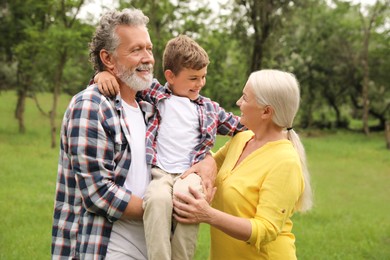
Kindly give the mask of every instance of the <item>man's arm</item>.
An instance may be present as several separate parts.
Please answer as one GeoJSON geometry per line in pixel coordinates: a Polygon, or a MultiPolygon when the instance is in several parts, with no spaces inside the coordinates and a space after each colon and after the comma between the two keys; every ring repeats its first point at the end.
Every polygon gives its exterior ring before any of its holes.
{"type": "Polygon", "coordinates": [[[144,217],[143,216],[144,211],[142,206],[143,202],[143,201],[141,198],[134,195],[132,195],[130,200],[121,217],[121,219],[133,219],[140,220],[144,217]]]}
{"type": "MultiPolygon", "coordinates": [[[[94,101],[100,101],[100,95],[94,95],[88,92],[85,97],[82,97],[73,104],[72,110],[69,114],[69,121],[66,135],[70,158],[76,178],[77,186],[80,190],[84,207],[89,211],[99,215],[104,216],[112,222],[122,217],[125,212],[125,216],[134,217],[142,215],[142,208],[139,201],[140,199],[132,195],[130,191],[116,184],[114,180],[118,178],[125,178],[125,174],[119,175],[121,171],[126,171],[125,166],[128,162],[126,158],[122,158],[120,162],[114,160],[118,153],[118,146],[124,146],[128,145],[121,133],[120,121],[114,108],[111,108],[107,100],[106,106],[94,101]],[[121,169],[116,167],[124,167],[121,169]]],[[[123,151],[124,147],[119,147],[123,151]]]]}

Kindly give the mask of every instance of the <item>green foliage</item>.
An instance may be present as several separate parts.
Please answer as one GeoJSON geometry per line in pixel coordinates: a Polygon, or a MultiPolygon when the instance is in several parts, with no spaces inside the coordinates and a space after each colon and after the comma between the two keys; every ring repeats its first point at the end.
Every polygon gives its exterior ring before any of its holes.
{"type": "MultiPolygon", "coordinates": [[[[294,73],[297,77],[301,84],[302,103],[300,120],[303,127],[323,126],[323,121],[330,121],[333,127],[348,127],[348,121],[358,115],[362,107],[362,83],[363,79],[361,57],[363,42],[362,26],[358,7],[348,2],[336,1],[331,8],[326,1],[307,1],[306,5],[298,10],[295,16],[285,28],[279,41],[279,47],[274,53],[274,59],[266,62],[273,66],[279,66],[294,73]],[[314,118],[321,111],[328,111],[333,110],[332,114],[322,113],[319,121],[314,118]],[[349,113],[343,114],[344,107],[348,107],[349,113]]],[[[383,97],[387,100],[389,96],[389,89],[383,81],[390,79],[383,74],[377,74],[387,65],[377,66],[373,64],[387,64],[387,60],[377,55],[369,55],[370,68],[375,76],[371,76],[370,99],[370,116],[377,118],[382,130],[386,111],[389,107],[389,101],[383,102],[383,97]]],[[[370,46],[380,53],[388,53],[388,43],[386,33],[377,33],[387,24],[383,19],[384,13],[375,25],[375,29],[370,42],[370,46]]],[[[369,53],[374,53],[372,48],[369,53]]]]}
{"type": "MultiPolygon", "coordinates": [[[[208,68],[207,83],[202,94],[218,102],[228,110],[233,109],[250,72],[260,67],[286,70],[295,73],[301,85],[302,104],[299,117],[301,127],[315,127],[348,128],[351,120],[359,119],[362,114],[362,90],[363,72],[362,68],[363,28],[376,8],[369,6],[360,14],[360,6],[349,1],[306,0],[302,1],[257,1],[249,0],[243,1],[229,0],[221,7],[222,11],[216,15],[206,0],[189,1],[155,0],[119,0],[120,8],[129,7],[139,8],[150,18],[149,31],[154,44],[155,66],[155,75],[163,84],[162,59],[163,51],[167,40],[179,34],[186,34],[198,41],[208,52],[211,62],[208,68]]],[[[0,90],[17,89],[31,95],[37,92],[54,92],[59,89],[63,92],[73,94],[85,87],[93,73],[88,61],[88,44],[95,27],[74,16],[85,1],[81,0],[56,1],[52,0],[20,1],[6,0],[0,3],[0,29],[7,36],[0,39],[0,90]]],[[[383,10],[375,18],[371,32],[368,58],[370,77],[369,89],[370,119],[378,123],[376,127],[383,130],[385,120],[390,120],[390,104],[389,71],[390,67],[389,8],[386,0],[377,0],[377,7],[383,10]]]]}
{"type": "MultiPolygon", "coordinates": [[[[315,205],[313,210],[305,214],[297,214],[293,218],[298,258],[303,260],[320,259],[340,259],[344,260],[367,259],[389,259],[390,255],[389,241],[390,225],[388,218],[390,199],[388,192],[390,165],[389,151],[385,149],[383,133],[374,134],[369,137],[349,132],[312,132],[302,132],[302,138],[306,148],[315,196],[315,205]]],[[[0,259],[49,259],[50,253],[52,214],[57,171],[58,149],[50,149],[50,140],[49,119],[41,115],[31,99],[27,99],[26,118],[30,126],[25,135],[17,134],[17,123],[12,117],[12,107],[16,100],[15,92],[0,92],[0,116],[2,120],[0,127],[0,166],[0,211],[4,214],[0,214],[0,259]]],[[[196,259],[202,260],[207,258],[209,247],[209,227],[201,224],[196,259]]],[[[65,94],[60,100],[57,122],[59,122],[70,99],[65,94]]],[[[38,98],[44,109],[49,109],[51,96],[47,94],[40,94],[38,98]]],[[[228,138],[219,136],[214,150],[221,146],[228,138]]]]}
{"type": "Polygon", "coordinates": [[[60,23],[53,24],[45,33],[45,41],[44,43],[45,51],[41,52],[41,67],[39,71],[45,75],[45,79],[48,80],[47,87],[52,92],[58,76],[58,69],[62,62],[61,57],[65,55],[66,57],[61,80],[59,83],[63,86],[62,88],[63,92],[73,95],[83,89],[87,85],[93,74],[93,69],[89,62],[88,49],[88,45],[95,27],[76,20],[71,28],[66,27],[66,24],[60,23]],[[51,54],[51,59],[46,58],[49,53],[51,54]]]}
{"type": "MultiPolygon", "coordinates": [[[[5,50],[8,56],[2,58],[12,65],[12,71],[0,69],[6,76],[4,77],[7,85],[13,87],[27,89],[30,93],[46,91],[52,91],[55,80],[56,70],[60,61],[60,54],[67,49],[69,50],[69,58],[67,60],[71,67],[65,65],[64,69],[66,77],[64,80],[67,84],[65,91],[74,94],[86,85],[93,72],[88,64],[87,44],[92,34],[93,27],[75,20],[72,28],[68,27],[71,25],[71,17],[60,17],[61,3],[57,1],[43,0],[37,1],[6,1],[6,5],[2,6],[4,14],[1,18],[4,23],[0,24],[4,31],[9,31],[8,37],[3,37],[1,48],[5,50]],[[9,30],[6,28],[14,28],[14,30],[9,30]]],[[[80,3],[80,1],[64,1],[64,8],[69,10],[68,14],[70,15],[80,3]]]]}
{"type": "Polygon", "coordinates": [[[242,91],[247,79],[247,67],[242,65],[242,53],[237,51],[240,43],[228,35],[217,30],[210,30],[208,33],[209,38],[202,37],[199,41],[203,47],[207,50],[210,57],[210,63],[208,67],[208,73],[206,86],[202,91],[202,95],[209,97],[218,102],[226,109],[229,110],[236,107],[236,102],[241,95],[242,91]]]}

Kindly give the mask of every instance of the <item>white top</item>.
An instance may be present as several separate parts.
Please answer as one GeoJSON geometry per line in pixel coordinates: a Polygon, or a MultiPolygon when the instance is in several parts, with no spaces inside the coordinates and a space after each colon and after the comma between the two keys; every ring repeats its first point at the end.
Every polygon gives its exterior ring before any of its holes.
{"type": "MultiPolygon", "coordinates": [[[[142,198],[150,181],[150,172],[146,164],[145,145],[145,139],[146,127],[142,112],[139,107],[136,108],[129,105],[123,101],[123,105],[125,116],[125,120],[129,128],[130,136],[131,162],[130,168],[124,184],[124,187],[129,190],[135,195],[142,198]]],[[[133,259],[147,259],[147,254],[144,230],[142,221],[120,220],[114,222],[109,242],[107,258],[110,259],[118,259],[118,254],[133,259]]]]}
{"type": "Polygon", "coordinates": [[[125,182],[125,188],[131,191],[135,195],[139,197],[143,198],[147,187],[150,181],[150,175],[147,167],[146,160],[146,152],[145,143],[146,127],[142,112],[138,106],[136,108],[131,106],[124,102],[123,103],[123,107],[125,111],[125,118],[126,122],[129,127],[130,137],[131,161],[130,169],[125,182]]]}
{"type": "Polygon", "coordinates": [[[190,153],[193,151],[200,140],[200,127],[198,110],[195,103],[191,102],[188,98],[173,95],[157,105],[160,112],[161,120],[157,137],[157,145],[156,149],[157,155],[157,166],[169,173],[182,173],[191,166],[190,153]]]}

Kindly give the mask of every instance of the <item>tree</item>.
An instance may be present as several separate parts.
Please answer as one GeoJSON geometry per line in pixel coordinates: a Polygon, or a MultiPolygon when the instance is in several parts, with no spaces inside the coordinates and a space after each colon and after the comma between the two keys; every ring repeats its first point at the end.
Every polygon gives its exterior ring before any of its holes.
{"type": "Polygon", "coordinates": [[[235,21],[235,34],[237,39],[241,39],[242,44],[246,49],[249,45],[251,49],[249,53],[250,61],[250,65],[248,73],[262,68],[262,63],[266,52],[270,52],[270,47],[267,42],[273,33],[282,26],[285,21],[289,18],[293,10],[296,8],[299,1],[287,0],[266,0],[262,1],[254,0],[234,0],[232,15],[236,14],[233,18],[235,21]]]}
{"type": "Polygon", "coordinates": [[[297,77],[301,86],[301,101],[300,123],[302,127],[308,128],[315,127],[336,127],[345,126],[342,110],[342,105],[346,103],[346,98],[349,90],[345,86],[344,78],[338,77],[349,65],[343,61],[348,48],[342,38],[337,37],[343,33],[340,26],[340,22],[343,11],[330,8],[325,1],[306,1],[304,8],[297,9],[295,15],[290,17],[289,23],[276,35],[272,38],[277,38],[272,43],[274,52],[270,60],[266,62],[269,67],[277,67],[294,73],[297,77]],[[331,119],[330,114],[334,115],[335,120],[331,119]]]}
{"type": "Polygon", "coordinates": [[[15,116],[18,120],[19,124],[19,132],[25,132],[24,118],[25,102],[26,98],[34,92],[34,75],[38,74],[35,66],[40,40],[39,34],[48,28],[50,21],[47,16],[47,12],[50,8],[51,0],[25,1],[18,0],[12,1],[4,0],[1,6],[3,15],[1,21],[2,31],[6,32],[7,37],[4,37],[2,44],[6,52],[6,58],[8,63],[15,64],[16,82],[15,86],[17,93],[17,104],[15,110],[15,116]]]}
{"type": "MultiPolygon", "coordinates": [[[[59,1],[49,0],[38,0],[34,1],[7,1],[3,8],[2,26],[10,34],[2,42],[2,46],[6,51],[8,60],[15,64],[17,81],[15,85],[18,97],[14,116],[18,119],[20,132],[25,132],[24,117],[24,105],[27,97],[33,97],[36,101],[35,94],[41,91],[53,91],[52,109],[49,113],[50,117],[52,137],[52,147],[55,147],[56,131],[56,114],[58,98],[61,91],[67,62],[71,62],[83,56],[82,62],[74,63],[75,67],[84,67],[88,62],[86,47],[92,33],[91,26],[82,24],[76,19],[78,12],[84,1],[63,0],[59,1]]],[[[71,77],[79,80],[78,74],[86,74],[84,69],[71,77]]],[[[82,87],[84,88],[88,80],[84,77],[82,87]]],[[[87,78],[92,75],[90,69],[87,78]]],[[[71,79],[68,83],[76,81],[71,79]]]]}
{"type": "Polygon", "coordinates": [[[368,135],[370,131],[369,130],[368,120],[369,110],[369,94],[368,96],[369,88],[369,82],[370,78],[369,73],[369,52],[370,36],[372,32],[375,22],[376,24],[377,17],[384,13],[387,7],[386,3],[381,4],[378,0],[375,5],[369,10],[369,14],[367,18],[363,15],[362,11],[360,11],[361,23],[362,21],[363,40],[361,56],[361,60],[363,73],[363,85],[362,89],[363,111],[363,118],[362,116],[363,124],[363,129],[365,134],[368,135]]]}
{"type": "Polygon", "coordinates": [[[52,80],[53,84],[52,92],[53,96],[52,107],[50,113],[51,139],[51,146],[53,149],[56,145],[57,133],[57,125],[56,121],[58,101],[61,91],[63,83],[63,76],[67,61],[68,61],[70,56],[78,54],[85,49],[82,47],[86,45],[81,43],[87,42],[87,37],[77,17],[81,7],[84,3],[84,0],[72,1],[74,0],[61,0],[53,7],[54,11],[53,16],[53,23],[47,32],[46,48],[50,49],[53,53],[52,67],[54,67],[52,80]]]}
{"type": "MultiPolygon", "coordinates": [[[[362,109],[362,92],[363,72],[361,64],[362,39],[361,22],[359,18],[358,8],[350,3],[341,1],[336,1],[330,5],[325,1],[308,1],[304,9],[298,9],[296,14],[285,27],[285,31],[278,35],[278,41],[273,42],[274,52],[271,60],[267,61],[268,66],[278,66],[295,73],[301,82],[302,102],[300,117],[302,125],[306,127],[318,126],[323,127],[348,127],[348,120],[352,117],[360,117],[362,109]]],[[[370,55],[369,64],[375,76],[370,81],[371,86],[368,94],[371,100],[369,114],[374,117],[380,119],[380,125],[378,129],[384,129],[384,118],[387,103],[383,101],[383,97],[389,96],[386,86],[389,78],[384,71],[388,62],[388,33],[379,29],[386,28],[384,19],[387,15],[382,14],[378,18],[372,31],[369,51],[370,55]]]]}

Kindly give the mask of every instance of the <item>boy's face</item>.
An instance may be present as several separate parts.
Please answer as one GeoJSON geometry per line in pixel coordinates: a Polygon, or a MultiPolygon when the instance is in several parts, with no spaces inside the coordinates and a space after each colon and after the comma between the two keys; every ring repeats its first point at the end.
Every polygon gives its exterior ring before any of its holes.
{"type": "Polygon", "coordinates": [[[207,66],[199,70],[189,69],[184,68],[175,76],[172,71],[169,70],[165,71],[165,76],[170,86],[170,88],[174,95],[180,96],[182,97],[186,97],[192,100],[196,100],[198,97],[201,90],[206,82],[207,66]]]}

